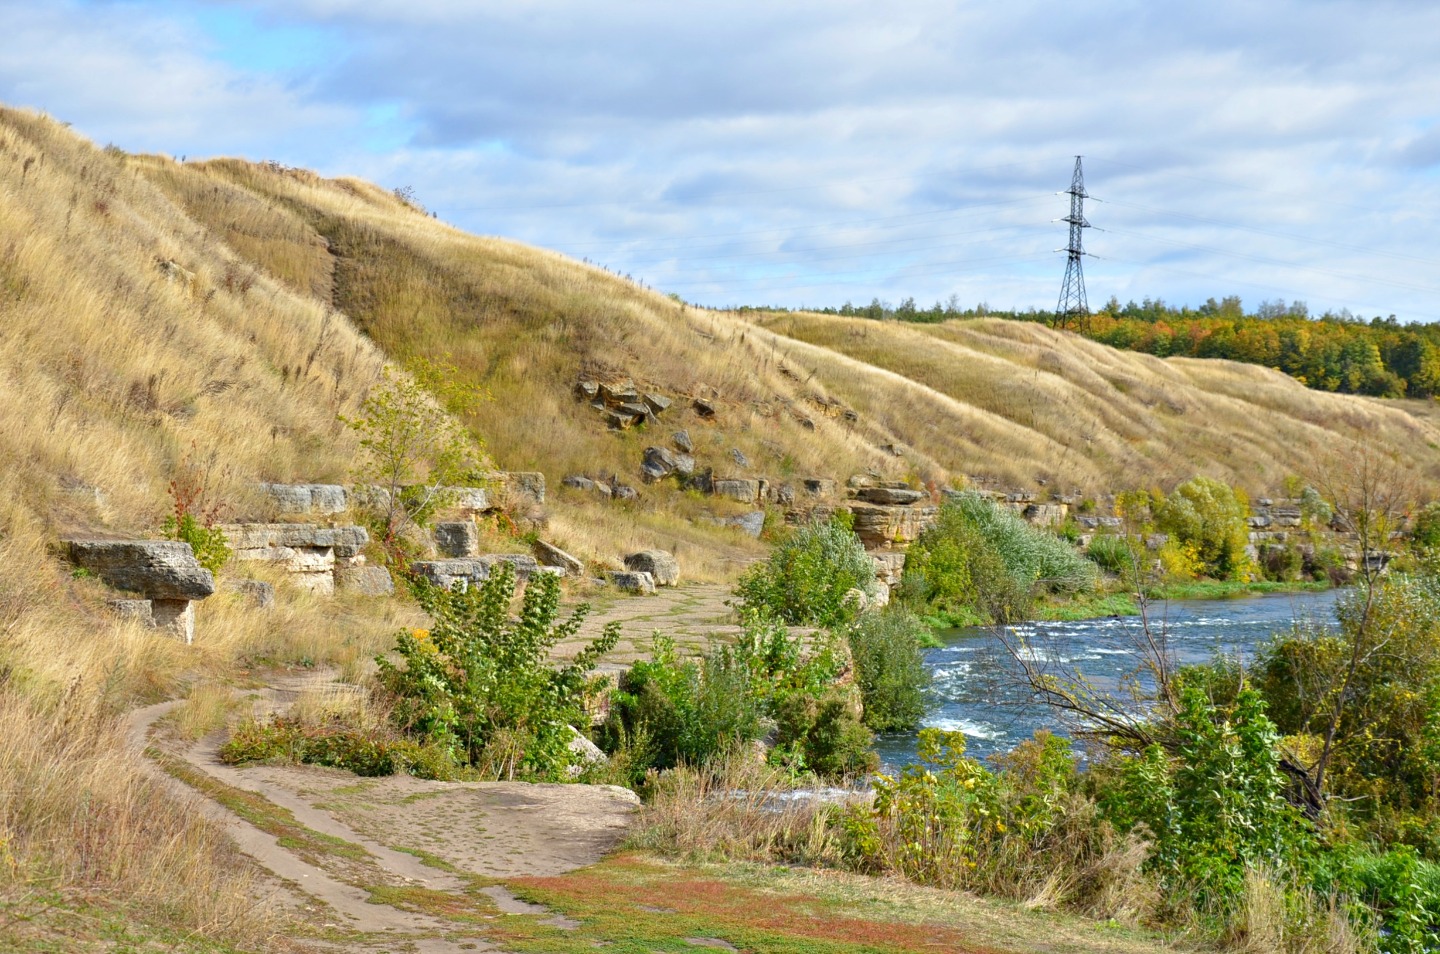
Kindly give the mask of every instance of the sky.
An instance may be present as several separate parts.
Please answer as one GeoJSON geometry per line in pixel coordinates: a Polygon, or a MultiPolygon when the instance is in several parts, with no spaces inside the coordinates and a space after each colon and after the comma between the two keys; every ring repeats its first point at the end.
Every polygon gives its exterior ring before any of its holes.
{"type": "Polygon", "coordinates": [[[404,188],[442,220],[476,233],[508,237],[580,257],[700,305],[815,307],[914,300],[1024,309],[1054,309],[1066,263],[1068,195],[1076,155],[1082,155],[1087,192],[1084,273],[1091,306],[1156,297],[1178,306],[1236,294],[1252,309],[1263,301],[1304,301],[1310,310],[1440,321],[1440,5],[1420,0],[1175,0],[1171,2],[816,2],[521,0],[0,0],[0,102],[47,112],[101,144],[192,159],[241,155],[404,188]]]}

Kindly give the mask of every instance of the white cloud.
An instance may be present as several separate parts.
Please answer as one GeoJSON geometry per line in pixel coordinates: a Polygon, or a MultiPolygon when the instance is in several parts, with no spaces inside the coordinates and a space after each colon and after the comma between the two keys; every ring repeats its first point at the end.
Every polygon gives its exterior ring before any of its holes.
{"type": "Polygon", "coordinates": [[[1091,191],[1111,203],[1091,206],[1090,248],[1101,256],[1088,264],[1091,298],[1307,298],[1312,305],[1440,319],[1433,226],[1437,201],[1440,7],[1402,2],[1057,3],[850,2],[583,3],[578,0],[230,0],[222,9],[266,23],[324,32],[337,54],[305,72],[274,73],[221,62],[192,14],[216,5],[154,0],[127,5],[0,5],[0,26],[38,52],[0,62],[0,97],[50,110],[104,141],[173,152],[234,151],[415,186],[421,199],[458,224],[588,256],[705,302],[821,303],[912,296],[1049,307],[1059,286],[1064,198],[1073,153],[1085,153],[1091,191]]]}

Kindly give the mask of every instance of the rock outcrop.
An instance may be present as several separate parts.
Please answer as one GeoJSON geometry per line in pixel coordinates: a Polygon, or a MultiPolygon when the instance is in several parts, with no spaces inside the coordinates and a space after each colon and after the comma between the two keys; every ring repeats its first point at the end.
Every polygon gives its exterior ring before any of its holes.
{"type": "Polygon", "coordinates": [[[194,642],[194,601],[208,597],[216,591],[212,573],[200,565],[189,543],[173,541],[69,541],[69,553],[71,561],[94,574],[114,588],[141,594],[146,599],[113,601],[112,605],[117,612],[168,632],[188,644],[194,642]]]}
{"type": "Polygon", "coordinates": [[[235,560],[268,562],[282,568],[297,585],[323,595],[333,594],[336,587],[336,570],[364,565],[363,548],[370,542],[367,530],[361,526],[323,527],[307,524],[252,524],[222,525],[235,560]]]}

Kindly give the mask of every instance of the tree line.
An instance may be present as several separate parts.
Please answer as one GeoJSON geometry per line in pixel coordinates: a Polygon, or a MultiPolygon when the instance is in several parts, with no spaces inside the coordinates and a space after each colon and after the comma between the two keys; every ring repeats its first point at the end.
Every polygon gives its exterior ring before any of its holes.
{"type": "Polygon", "coordinates": [[[1088,338],[1121,349],[1157,355],[1221,358],[1275,368],[1318,390],[1375,396],[1424,398],[1440,396],[1440,324],[1402,323],[1394,315],[1364,319],[1344,310],[1312,316],[1304,301],[1267,300],[1248,313],[1237,295],[1208,300],[1198,307],[1172,306],[1158,298],[1122,304],[1113,296],[1101,309],[1077,321],[1047,310],[994,310],[984,303],[964,308],[953,295],[948,302],[922,307],[911,297],[895,305],[875,299],[869,304],[816,309],[821,313],[863,318],[931,323],[957,318],[994,317],[1068,327],[1088,338]]]}

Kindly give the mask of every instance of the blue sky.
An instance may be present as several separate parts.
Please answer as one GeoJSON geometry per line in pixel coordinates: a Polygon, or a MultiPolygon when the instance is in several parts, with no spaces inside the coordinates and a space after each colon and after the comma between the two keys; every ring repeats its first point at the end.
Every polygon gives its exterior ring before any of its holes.
{"type": "Polygon", "coordinates": [[[1064,267],[1066,196],[1074,154],[1083,154],[1089,192],[1086,282],[1092,304],[1153,296],[1178,304],[1237,294],[1247,302],[1304,299],[1310,307],[1440,321],[1440,5],[1423,2],[950,2],[577,2],[573,0],[132,0],[0,0],[0,101],[47,111],[101,143],[192,158],[237,154],[408,187],[443,219],[474,232],[511,237],[585,258],[702,304],[822,305],[903,299],[1053,308],[1064,267]]]}

